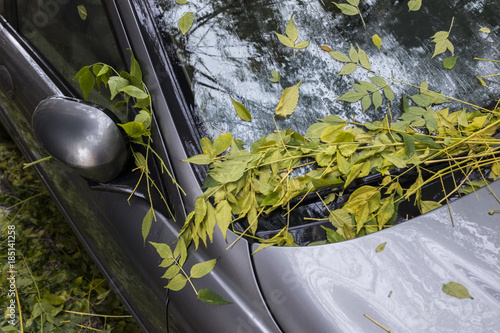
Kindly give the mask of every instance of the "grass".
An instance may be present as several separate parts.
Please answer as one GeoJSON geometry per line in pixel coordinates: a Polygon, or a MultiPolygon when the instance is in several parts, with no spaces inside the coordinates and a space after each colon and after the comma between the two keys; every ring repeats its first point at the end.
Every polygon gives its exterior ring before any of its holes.
{"type": "Polygon", "coordinates": [[[6,141],[0,141],[0,223],[1,227],[0,260],[1,278],[0,307],[4,316],[0,317],[0,332],[7,332],[142,332],[129,314],[73,233],[69,225],[64,219],[53,202],[50,196],[31,169],[23,169],[24,160],[13,143],[6,141]],[[15,241],[8,235],[12,236],[15,230],[15,241]],[[15,285],[10,283],[15,277],[15,285]],[[12,316],[9,307],[14,309],[12,316]],[[9,271],[13,267],[14,272],[9,271]]]}

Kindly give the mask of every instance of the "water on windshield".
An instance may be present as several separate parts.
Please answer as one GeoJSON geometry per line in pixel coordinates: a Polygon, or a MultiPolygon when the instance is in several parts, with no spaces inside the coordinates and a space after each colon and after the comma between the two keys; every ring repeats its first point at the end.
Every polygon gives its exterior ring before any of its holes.
{"type": "MultiPolygon", "coordinates": [[[[388,113],[387,98],[377,111],[373,106],[362,113],[361,103],[351,103],[334,100],[352,88],[351,83],[376,75],[359,68],[350,76],[337,76],[344,64],[334,59],[320,47],[326,45],[347,55],[351,44],[358,45],[368,53],[372,70],[402,81],[418,85],[426,79],[430,89],[482,106],[492,106],[499,87],[496,78],[486,79],[487,87],[482,87],[475,77],[500,72],[500,67],[491,62],[478,61],[473,58],[500,59],[498,25],[500,7],[491,0],[466,0],[428,1],[416,12],[408,11],[408,1],[380,0],[361,0],[360,8],[366,27],[359,16],[344,16],[332,2],[319,0],[304,1],[232,0],[217,1],[193,0],[184,6],[171,1],[159,0],[164,22],[177,47],[178,56],[189,78],[199,111],[209,133],[214,137],[222,132],[231,132],[234,137],[250,143],[276,129],[273,119],[274,111],[284,88],[294,85],[301,80],[299,103],[294,114],[286,119],[278,117],[277,126],[281,129],[292,129],[303,134],[308,127],[318,119],[331,114],[358,121],[379,120],[388,113]],[[453,56],[449,51],[432,59],[434,45],[429,38],[439,31],[448,31],[454,19],[449,40],[453,43],[458,61],[452,70],[444,69],[442,59],[453,56]],[[296,52],[280,43],[274,31],[283,34],[292,14],[299,33],[298,41],[311,41],[310,45],[304,50],[296,52]],[[194,12],[195,22],[184,37],[178,29],[178,20],[188,11],[194,12]],[[241,121],[234,110],[230,96],[245,105],[252,115],[252,122],[241,121]],[[371,40],[375,33],[382,38],[382,47],[380,52],[371,40]],[[281,79],[277,84],[269,81],[273,69],[281,74],[281,79]],[[489,34],[479,31],[483,26],[492,30],[489,34]]],[[[402,94],[413,95],[419,93],[416,88],[393,83],[391,86],[397,98],[390,107],[393,118],[401,114],[400,102],[402,94]]],[[[457,110],[463,106],[456,104],[452,106],[457,110]]]]}

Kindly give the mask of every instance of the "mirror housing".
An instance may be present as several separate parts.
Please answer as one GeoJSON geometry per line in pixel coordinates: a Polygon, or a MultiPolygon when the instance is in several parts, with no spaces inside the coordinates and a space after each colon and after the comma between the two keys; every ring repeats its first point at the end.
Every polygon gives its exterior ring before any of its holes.
{"type": "Polygon", "coordinates": [[[39,103],[32,116],[32,125],[36,139],[48,153],[83,177],[102,183],[109,182],[117,177],[122,170],[128,158],[128,152],[125,139],[120,128],[116,123],[120,121],[115,115],[105,108],[75,99],[64,97],[56,96],[45,99],[39,103]]]}

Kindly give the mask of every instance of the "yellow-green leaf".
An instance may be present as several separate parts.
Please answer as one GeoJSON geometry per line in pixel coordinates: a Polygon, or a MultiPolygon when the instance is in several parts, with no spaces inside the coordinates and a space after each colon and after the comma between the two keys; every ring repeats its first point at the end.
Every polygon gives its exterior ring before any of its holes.
{"type": "Polygon", "coordinates": [[[203,154],[199,154],[183,160],[181,161],[199,165],[206,165],[210,164],[213,160],[209,155],[203,154]]]}
{"type": "Polygon", "coordinates": [[[167,288],[174,291],[178,291],[180,290],[186,285],[187,279],[182,273],[181,273],[177,275],[172,279],[171,279],[169,283],[166,287],[167,288]]]}
{"type": "Polygon", "coordinates": [[[212,259],[207,261],[199,263],[198,263],[192,266],[190,272],[190,278],[200,278],[206,275],[212,271],[215,266],[217,259],[212,259]]]}
{"type": "Polygon", "coordinates": [[[479,29],[479,31],[487,34],[491,33],[491,30],[490,29],[486,27],[483,27],[479,29]]]}
{"type": "Polygon", "coordinates": [[[387,242],[385,242],[381,244],[376,247],[376,253],[382,252],[385,248],[387,242]]]}
{"type": "Polygon", "coordinates": [[[422,208],[422,214],[424,214],[428,212],[438,208],[442,206],[438,202],[432,201],[422,201],[421,210],[422,208]]]}
{"type": "Polygon", "coordinates": [[[80,17],[82,20],[86,20],[87,16],[88,16],[86,8],[84,5],[78,5],[77,7],[78,13],[80,17]]]}
{"type": "Polygon", "coordinates": [[[299,88],[302,81],[301,79],[297,84],[291,87],[285,88],[282,94],[279,102],[275,110],[275,114],[284,117],[286,117],[293,114],[298,103],[299,95],[299,88]]]}
{"type": "Polygon", "coordinates": [[[142,233],[144,244],[149,233],[152,223],[154,216],[154,209],[151,207],[143,219],[142,228],[142,233]]]}
{"type": "Polygon", "coordinates": [[[231,207],[228,201],[227,200],[223,200],[217,204],[215,211],[217,224],[221,230],[224,237],[225,240],[226,238],[227,230],[232,221],[232,218],[231,207]]]}
{"type": "Polygon", "coordinates": [[[448,283],[443,285],[442,290],[442,291],[448,295],[458,298],[462,299],[467,298],[473,299],[473,298],[469,293],[467,289],[467,288],[460,284],[455,282],[450,282],[448,283]]]}
{"type": "Polygon", "coordinates": [[[372,37],[372,41],[373,43],[378,49],[380,51],[382,43],[382,39],[377,35],[379,34],[374,34],[372,37]]]}
{"type": "Polygon", "coordinates": [[[450,57],[443,59],[443,67],[446,69],[452,69],[456,64],[458,57],[458,56],[454,57],[450,57]]]}
{"type": "Polygon", "coordinates": [[[293,19],[294,14],[292,14],[290,19],[286,28],[286,34],[292,43],[295,43],[298,38],[299,34],[298,30],[297,29],[294,24],[293,19]]]}
{"type": "Polygon", "coordinates": [[[348,15],[351,16],[359,14],[359,12],[358,8],[349,4],[338,4],[334,2],[334,3],[341,11],[344,15],[348,15]]]}
{"type": "Polygon", "coordinates": [[[272,73],[272,77],[268,80],[274,83],[279,82],[281,77],[279,72],[278,72],[274,70],[272,70],[271,75],[272,73]]]}
{"type": "Polygon", "coordinates": [[[371,68],[370,64],[369,59],[365,51],[363,50],[358,46],[358,57],[360,65],[364,68],[368,70],[372,69],[371,68]]]}
{"type": "Polygon", "coordinates": [[[225,300],[219,295],[213,291],[209,289],[200,289],[198,292],[198,299],[205,302],[216,305],[222,305],[231,304],[233,303],[225,300]]]}
{"type": "Polygon", "coordinates": [[[292,48],[294,47],[294,42],[289,39],[288,37],[283,35],[276,32],[275,33],[281,43],[286,46],[292,48]]]}
{"type": "Polygon", "coordinates": [[[236,101],[231,97],[230,97],[236,112],[241,119],[245,121],[251,121],[251,115],[250,113],[242,103],[236,101]]]}
{"type": "Polygon", "coordinates": [[[422,2],[422,0],[410,0],[408,3],[409,11],[417,11],[421,8],[422,2]]]}
{"type": "Polygon", "coordinates": [[[340,71],[337,75],[349,75],[353,73],[356,69],[357,67],[357,63],[348,63],[342,67],[340,71]]]}
{"type": "Polygon", "coordinates": [[[484,87],[486,87],[486,83],[485,82],[481,77],[477,76],[476,77],[481,85],[484,87]]]}
{"type": "Polygon", "coordinates": [[[215,155],[217,155],[221,154],[227,150],[230,147],[233,140],[231,133],[224,133],[215,138],[213,145],[215,155]]]}
{"type": "Polygon", "coordinates": [[[178,23],[179,28],[181,31],[184,36],[191,28],[194,22],[195,17],[193,12],[186,12],[181,18],[178,23]]]}

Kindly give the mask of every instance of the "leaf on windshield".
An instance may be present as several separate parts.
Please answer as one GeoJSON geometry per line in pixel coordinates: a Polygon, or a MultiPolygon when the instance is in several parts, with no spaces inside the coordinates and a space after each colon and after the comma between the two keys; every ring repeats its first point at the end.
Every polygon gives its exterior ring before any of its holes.
{"type": "Polygon", "coordinates": [[[366,27],[363,17],[359,9],[359,0],[347,0],[348,4],[341,4],[333,2],[332,3],[334,4],[341,10],[342,14],[350,16],[359,15],[362,21],[364,27],[365,26],[366,27]]]}
{"type": "Polygon", "coordinates": [[[274,70],[273,69],[271,73],[273,77],[269,78],[269,80],[270,81],[274,83],[275,83],[279,82],[281,77],[279,72],[278,72],[274,70]]]}
{"type": "Polygon", "coordinates": [[[184,36],[191,28],[194,21],[195,16],[194,15],[192,12],[187,12],[181,18],[178,23],[179,28],[181,31],[184,36]]]}
{"type": "Polygon", "coordinates": [[[297,84],[291,87],[287,87],[282,93],[280,100],[275,110],[275,114],[284,117],[286,117],[293,114],[298,103],[299,95],[299,88],[302,81],[301,79],[297,84]]]}
{"type": "Polygon", "coordinates": [[[408,3],[409,11],[417,11],[421,8],[422,2],[422,0],[410,0],[408,3]]]}
{"type": "Polygon", "coordinates": [[[481,77],[477,76],[476,77],[481,85],[484,87],[486,87],[486,83],[485,82],[481,77]]]}
{"type": "Polygon", "coordinates": [[[82,20],[86,20],[87,16],[88,16],[86,8],[84,5],[78,5],[77,7],[78,13],[80,17],[82,20]]]}
{"type": "Polygon", "coordinates": [[[453,26],[454,19],[453,17],[450,27],[449,31],[441,31],[437,32],[434,36],[431,37],[431,42],[435,43],[435,48],[434,53],[431,59],[438,55],[443,53],[447,51],[448,49],[454,56],[454,47],[452,43],[450,42],[448,38],[450,33],[453,26]]]}
{"type": "Polygon", "coordinates": [[[490,29],[486,27],[483,27],[479,29],[479,31],[487,34],[491,33],[491,30],[490,29]]]}
{"type": "Polygon", "coordinates": [[[241,119],[245,121],[251,121],[251,115],[250,113],[242,103],[236,101],[231,97],[230,97],[236,112],[241,119]]]}
{"type": "Polygon", "coordinates": [[[443,67],[446,69],[452,69],[456,64],[458,57],[458,56],[454,57],[450,57],[443,59],[443,67]]]}
{"type": "Polygon", "coordinates": [[[379,34],[374,34],[372,37],[372,41],[373,43],[378,49],[380,51],[382,43],[382,39],[377,35],[379,34]]]}
{"type": "Polygon", "coordinates": [[[469,293],[467,289],[467,288],[460,284],[455,282],[450,282],[448,283],[443,285],[442,290],[445,294],[458,298],[462,299],[467,298],[473,299],[473,298],[469,293]]]}
{"type": "Polygon", "coordinates": [[[188,1],[184,0],[175,0],[176,3],[182,5],[188,4],[188,1]]]}

